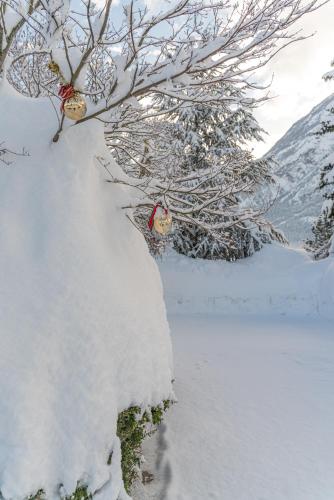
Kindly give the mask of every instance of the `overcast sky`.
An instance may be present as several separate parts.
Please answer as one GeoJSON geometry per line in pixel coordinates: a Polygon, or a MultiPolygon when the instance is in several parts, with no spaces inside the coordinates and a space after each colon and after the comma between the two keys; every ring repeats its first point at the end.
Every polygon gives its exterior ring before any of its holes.
{"type": "MultiPolygon", "coordinates": [[[[272,99],[261,106],[256,112],[256,116],[260,124],[269,134],[265,137],[265,143],[254,144],[254,151],[257,156],[264,154],[290,127],[294,122],[306,114],[317,104],[334,91],[334,82],[323,82],[322,75],[330,70],[330,64],[334,59],[334,0],[330,0],[327,4],[316,11],[302,18],[292,29],[302,29],[305,35],[315,34],[310,38],[293,44],[278,54],[258,76],[261,82],[269,83],[273,75],[273,80],[270,91],[272,99]]],[[[150,8],[160,10],[162,0],[143,0],[150,8]]],[[[121,6],[123,2],[119,0],[114,0],[114,5],[121,6]]],[[[95,0],[102,5],[105,0],[95,0]]]]}
{"type": "MultiPolygon", "coordinates": [[[[290,127],[294,122],[308,113],[311,109],[334,91],[334,82],[326,82],[322,81],[322,75],[330,70],[330,64],[334,59],[334,0],[330,0],[327,4],[316,11],[302,18],[293,28],[302,29],[304,35],[315,34],[311,38],[296,43],[288,47],[276,56],[259,77],[268,83],[273,79],[270,92],[273,99],[265,103],[255,112],[260,124],[268,133],[264,143],[253,144],[255,155],[260,156],[270,149],[274,144],[290,127]]],[[[155,8],[159,5],[160,0],[145,0],[149,6],[155,8]]]]}
{"type": "Polygon", "coordinates": [[[254,151],[258,155],[265,153],[289,128],[294,122],[306,114],[317,104],[334,91],[334,82],[326,82],[322,81],[322,75],[330,70],[330,64],[334,59],[334,0],[331,0],[317,11],[306,16],[298,23],[298,27],[302,27],[305,34],[316,32],[312,38],[299,42],[287,48],[279,54],[275,58],[266,69],[264,77],[269,81],[273,73],[274,77],[270,93],[276,96],[273,100],[266,102],[255,114],[262,127],[269,133],[264,144],[255,145],[254,151]]]}

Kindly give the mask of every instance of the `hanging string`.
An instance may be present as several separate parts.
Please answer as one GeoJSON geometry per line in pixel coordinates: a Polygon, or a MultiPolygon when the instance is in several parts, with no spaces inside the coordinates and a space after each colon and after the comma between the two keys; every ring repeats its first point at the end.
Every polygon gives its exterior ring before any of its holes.
{"type": "MultiPolygon", "coordinates": [[[[157,209],[162,207],[160,203],[157,203],[154,207],[151,214],[148,224],[149,229],[152,231],[154,224],[154,220],[156,213],[157,209]]],[[[163,208],[164,212],[167,216],[168,212],[168,210],[167,208],[163,208]]]]}
{"type": "Polygon", "coordinates": [[[64,105],[67,100],[74,96],[75,93],[74,88],[71,84],[66,84],[68,85],[62,85],[59,90],[58,95],[61,97],[62,101],[61,107],[61,111],[64,112],[64,105]]]}
{"type": "Polygon", "coordinates": [[[159,203],[155,205],[152,211],[148,224],[149,229],[152,231],[154,224],[154,219],[156,212],[159,206],[160,208],[161,206],[161,204],[159,203]]]}

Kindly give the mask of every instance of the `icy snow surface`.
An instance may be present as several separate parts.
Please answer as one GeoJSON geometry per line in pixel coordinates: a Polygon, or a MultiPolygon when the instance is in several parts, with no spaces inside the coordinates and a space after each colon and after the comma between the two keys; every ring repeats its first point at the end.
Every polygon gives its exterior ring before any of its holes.
{"type": "Polygon", "coordinates": [[[334,390],[334,257],[314,264],[302,251],[270,245],[252,257],[236,263],[195,261],[171,254],[160,265],[164,283],[174,348],[177,403],[169,412],[157,435],[146,443],[144,469],[155,474],[153,482],[146,485],[137,484],[134,500],[332,500],[334,490],[334,390]]]}
{"type": "Polygon", "coordinates": [[[129,198],[122,189],[105,182],[105,174],[94,159],[96,155],[109,156],[104,144],[102,124],[96,122],[69,128],[55,145],[51,140],[58,126],[55,113],[48,99],[27,99],[2,86],[0,90],[0,138],[10,150],[20,151],[24,146],[30,156],[12,157],[13,163],[9,166],[0,165],[0,488],[4,499],[21,498],[44,487],[49,499],[56,495],[58,485],[62,483],[66,492],[71,493],[80,479],[86,481],[92,491],[103,487],[98,498],[109,500],[127,499],[121,483],[119,440],[115,437],[117,414],[132,404],[156,404],[170,395],[172,374],[170,341],[160,278],[156,264],[149,254],[143,238],[128,220],[120,207],[129,198]],[[113,450],[111,467],[106,463],[113,450]]]}

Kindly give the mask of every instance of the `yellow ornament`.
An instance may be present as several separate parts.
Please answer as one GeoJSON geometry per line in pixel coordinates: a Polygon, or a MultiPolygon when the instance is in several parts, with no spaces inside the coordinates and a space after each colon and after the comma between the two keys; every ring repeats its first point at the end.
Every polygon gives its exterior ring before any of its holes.
{"type": "Polygon", "coordinates": [[[171,231],[172,227],[172,217],[167,209],[162,209],[160,208],[155,215],[154,220],[154,228],[156,232],[162,235],[166,235],[171,231]]]}
{"type": "Polygon", "coordinates": [[[50,61],[48,65],[49,70],[53,73],[56,74],[60,74],[60,70],[59,66],[56,62],[52,61],[50,61]]]}
{"type": "Polygon", "coordinates": [[[86,115],[87,109],[85,100],[79,92],[74,92],[73,96],[70,97],[64,101],[63,107],[64,113],[66,117],[72,120],[77,121],[81,119],[86,115]]]}

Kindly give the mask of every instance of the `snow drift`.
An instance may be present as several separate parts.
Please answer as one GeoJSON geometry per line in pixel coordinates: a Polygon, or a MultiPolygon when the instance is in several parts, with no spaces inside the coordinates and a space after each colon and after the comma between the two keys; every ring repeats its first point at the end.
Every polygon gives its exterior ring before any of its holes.
{"type": "Polygon", "coordinates": [[[334,317],[334,257],[314,262],[304,250],[273,244],[264,247],[261,251],[248,258],[234,262],[196,260],[187,258],[172,252],[161,260],[160,265],[168,312],[172,314],[197,313],[212,314],[270,314],[319,315],[334,317]]]}
{"type": "Polygon", "coordinates": [[[68,494],[75,489],[78,479],[87,482],[91,491],[101,488],[100,497],[112,500],[127,498],[121,480],[119,440],[116,436],[117,413],[133,404],[145,405],[156,404],[171,395],[171,348],[159,273],[156,264],[149,255],[143,238],[127,219],[121,207],[129,197],[121,188],[107,184],[94,157],[108,154],[104,144],[102,124],[97,122],[69,128],[56,145],[50,141],[57,127],[56,115],[48,99],[27,99],[2,83],[1,88],[1,109],[0,136],[7,148],[17,151],[24,146],[30,156],[14,157],[14,163],[0,168],[0,480],[0,489],[4,498],[20,498],[44,488],[48,498],[55,496],[61,483],[68,494]],[[111,467],[106,461],[113,450],[111,467]]]}

